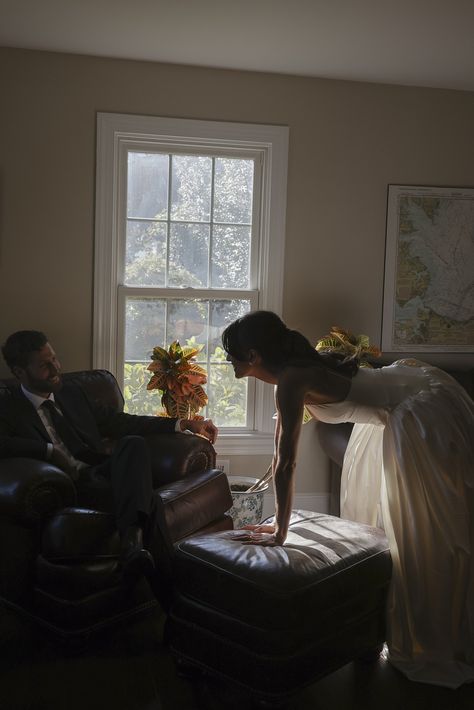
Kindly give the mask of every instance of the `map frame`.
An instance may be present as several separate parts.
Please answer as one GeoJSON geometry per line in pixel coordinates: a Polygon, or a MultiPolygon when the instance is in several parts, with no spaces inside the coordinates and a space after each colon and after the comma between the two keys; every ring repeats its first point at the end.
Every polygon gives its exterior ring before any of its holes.
{"type": "MultiPolygon", "coordinates": [[[[396,332],[397,322],[396,315],[397,297],[403,287],[401,279],[398,274],[400,245],[401,198],[433,198],[441,200],[458,200],[469,201],[470,205],[474,206],[474,188],[461,188],[400,185],[388,184],[386,232],[385,261],[382,324],[382,350],[386,352],[467,353],[474,353],[474,337],[466,331],[465,341],[454,344],[447,344],[428,340],[421,343],[398,336],[396,332]]],[[[474,251],[467,262],[463,262],[467,273],[474,274],[474,251]]],[[[410,237],[405,233],[403,237],[404,242],[409,245],[410,237]]],[[[461,325],[456,332],[462,331],[461,325]]],[[[446,271],[442,277],[446,279],[446,271]]],[[[472,332],[472,326],[468,329],[472,332]]]]}

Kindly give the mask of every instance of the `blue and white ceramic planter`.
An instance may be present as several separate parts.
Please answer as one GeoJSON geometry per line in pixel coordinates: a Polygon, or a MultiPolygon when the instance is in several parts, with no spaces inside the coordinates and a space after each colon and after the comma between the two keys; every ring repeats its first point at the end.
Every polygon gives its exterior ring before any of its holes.
{"type": "Polygon", "coordinates": [[[246,525],[256,524],[261,523],[265,491],[269,488],[267,483],[261,491],[249,493],[245,491],[238,491],[232,490],[233,485],[250,487],[259,480],[259,478],[240,476],[228,476],[229,484],[231,488],[231,493],[233,501],[233,507],[227,512],[233,518],[234,529],[239,529],[246,525]]]}

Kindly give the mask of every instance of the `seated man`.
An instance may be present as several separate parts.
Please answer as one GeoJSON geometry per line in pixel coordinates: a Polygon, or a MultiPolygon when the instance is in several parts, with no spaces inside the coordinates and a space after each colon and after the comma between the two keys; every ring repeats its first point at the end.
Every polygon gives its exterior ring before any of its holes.
{"type": "Polygon", "coordinates": [[[38,331],[19,331],[9,336],[2,349],[4,359],[21,386],[12,397],[2,398],[0,406],[0,457],[28,457],[49,461],[67,473],[74,479],[79,495],[82,487],[94,485],[108,490],[121,541],[121,559],[124,576],[130,580],[142,573],[149,574],[154,569],[154,561],[149,551],[144,549],[143,531],[146,526],[153,530],[152,509],[152,475],[148,451],[143,435],[186,430],[206,436],[213,444],[218,432],[211,420],[193,420],[131,415],[111,410],[99,402],[91,402],[80,386],[62,381],[60,364],[52,347],[44,334],[38,331]],[[104,452],[102,437],[112,437],[119,440],[111,455],[104,452]]]}

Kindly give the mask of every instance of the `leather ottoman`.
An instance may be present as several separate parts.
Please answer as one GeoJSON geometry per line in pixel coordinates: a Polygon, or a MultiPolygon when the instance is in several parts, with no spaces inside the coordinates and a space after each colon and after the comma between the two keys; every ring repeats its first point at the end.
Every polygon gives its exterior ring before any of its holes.
{"type": "Polygon", "coordinates": [[[283,547],[265,547],[244,545],[235,538],[235,532],[223,532],[192,537],[177,544],[175,558],[177,581],[177,594],[166,623],[166,638],[173,653],[179,661],[232,681],[263,700],[274,701],[284,699],[304,686],[356,658],[372,652],[383,644],[386,595],[391,575],[391,559],[387,540],[381,530],[324,514],[294,510],[286,543],[283,547]]]}

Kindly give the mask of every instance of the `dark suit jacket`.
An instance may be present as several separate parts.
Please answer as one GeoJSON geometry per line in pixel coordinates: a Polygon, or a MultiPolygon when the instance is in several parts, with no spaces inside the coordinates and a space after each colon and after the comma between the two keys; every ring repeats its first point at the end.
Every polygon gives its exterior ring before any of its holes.
{"type": "MultiPolygon", "coordinates": [[[[79,434],[89,448],[99,453],[103,452],[102,438],[120,438],[127,435],[144,435],[175,431],[176,419],[160,417],[130,415],[122,412],[118,413],[96,401],[91,401],[80,386],[66,382],[55,398],[64,415],[79,434]]],[[[47,444],[51,441],[45,428],[33,405],[23,394],[19,386],[7,392],[3,391],[0,397],[0,458],[15,457],[27,457],[46,460],[47,444]]]]}

